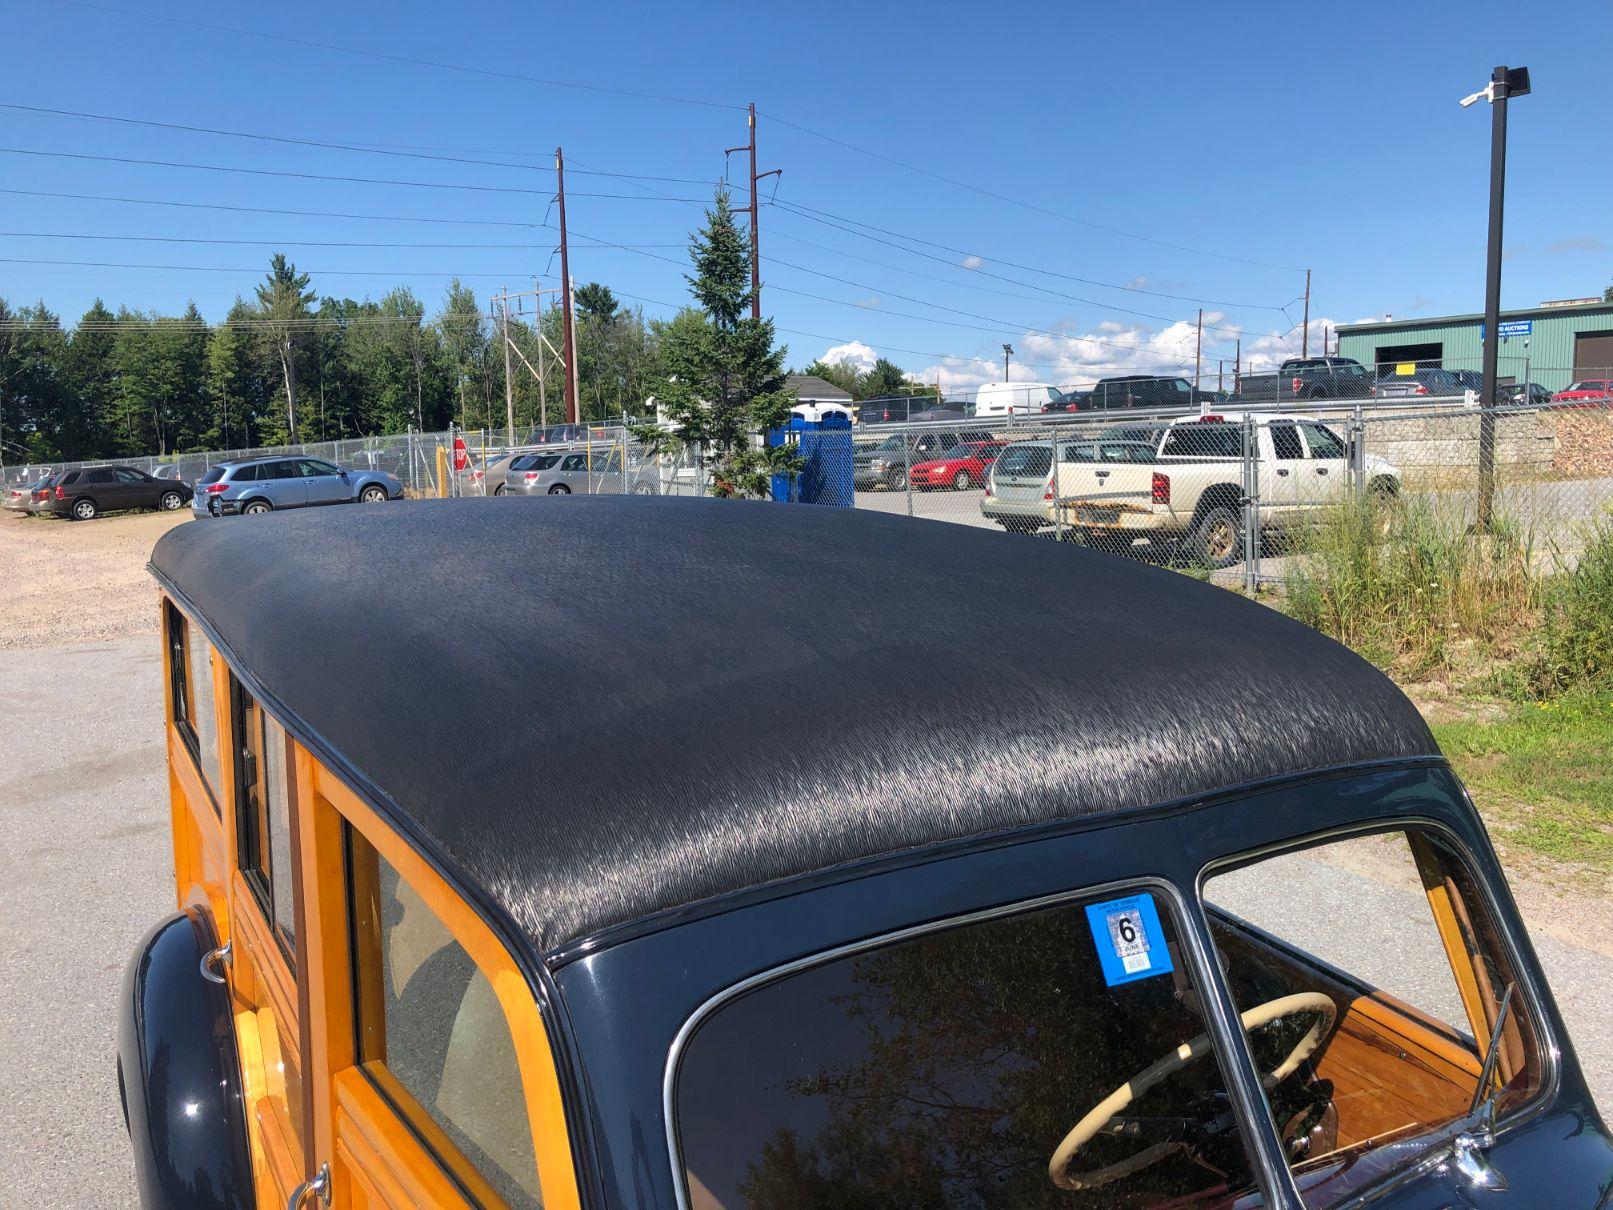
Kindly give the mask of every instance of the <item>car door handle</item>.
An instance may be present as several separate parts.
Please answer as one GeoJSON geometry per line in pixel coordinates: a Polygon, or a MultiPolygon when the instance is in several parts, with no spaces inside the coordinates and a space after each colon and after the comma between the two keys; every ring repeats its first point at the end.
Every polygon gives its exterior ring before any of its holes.
{"type": "Polygon", "coordinates": [[[1318,475],[1327,475],[1329,472],[1328,468],[1324,467],[1317,467],[1316,470],[1318,475]]]}
{"type": "Polygon", "coordinates": [[[200,972],[206,980],[219,984],[226,984],[224,975],[214,972],[213,965],[216,961],[221,962],[226,966],[232,965],[233,957],[233,942],[230,941],[219,947],[209,951],[200,959],[200,972]]]}
{"type": "Polygon", "coordinates": [[[287,1203],[287,1210],[299,1210],[309,1202],[310,1198],[316,1198],[320,1206],[329,1206],[331,1199],[331,1177],[328,1163],[324,1163],[313,1177],[297,1186],[291,1193],[287,1203]]]}
{"type": "Polygon", "coordinates": [[[1285,468],[1278,468],[1276,474],[1281,477],[1285,477],[1289,475],[1289,470],[1285,468]]]}

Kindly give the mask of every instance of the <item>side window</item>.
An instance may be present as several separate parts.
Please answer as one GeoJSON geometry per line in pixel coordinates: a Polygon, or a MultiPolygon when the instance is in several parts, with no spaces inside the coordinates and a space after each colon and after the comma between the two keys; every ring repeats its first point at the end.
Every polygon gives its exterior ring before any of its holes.
{"type": "Polygon", "coordinates": [[[588,457],[582,454],[568,455],[563,461],[560,470],[565,471],[583,471],[587,469],[588,457]]]}
{"type": "Polygon", "coordinates": [[[205,638],[190,626],[183,614],[171,602],[166,605],[169,641],[169,671],[172,694],[172,719],[192,756],[217,809],[221,778],[212,673],[213,651],[205,638]]]}
{"type": "Polygon", "coordinates": [[[83,480],[89,484],[111,484],[114,480],[113,471],[103,469],[89,472],[83,480]]]}
{"type": "Polygon", "coordinates": [[[260,473],[260,478],[269,478],[277,480],[291,479],[301,477],[301,472],[298,462],[291,460],[284,460],[262,466],[260,473]]]}
{"type": "Polygon", "coordinates": [[[1295,426],[1291,423],[1273,423],[1269,426],[1276,459],[1288,461],[1305,459],[1305,451],[1295,426]]]}
{"type": "Polygon", "coordinates": [[[1203,888],[1206,911],[1233,998],[1246,1022],[1264,1020],[1274,1004],[1302,1002],[1319,1005],[1328,1020],[1320,1032],[1304,1033],[1307,1022],[1249,1028],[1250,1049],[1261,1073],[1282,1073],[1268,1082],[1268,1101],[1291,1164],[1306,1189],[1306,1206],[1325,1207],[1361,1191],[1345,1174],[1362,1145],[1414,1139],[1449,1131],[1468,1119],[1474,1100],[1495,1097],[1498,1119],[1524,1104],[1543,1086],[1544,1062],[1532,1012],[1476,880],[1457,851],[1435,831],[1408,831],[1343,839],[1261,859],[1210,877],[1203,888]],[[1480,1089],[1492,1035],[1497,1038],[1491,1083],[1480,1089]]]}
{"type": "Polygon", "coordinates": [[[249,465],[236,470],[229,476],[232,483],[239,483],[256,481],[260,476],[261,467],[255,465],[249,465]]]}
{"type": "Polygon", "coordinates": [[[274,930],[289,964],[294,968],[296,930],[289,791],[293,779],[285,733],[238,683],[232,681],[235,710],[239,866],[265,917],[274,930]]]}
{"type": "Polygon", "coordinates": [[[328,463],[316,460],[304,460],[300,462],[301,473],[308,477],[328,477],[339,475],[337,468],[328,463]]]}
{"type": "Polygon", "coordinates": [[[447,1172],[469,1188],[483,1181],[502,1201],[517,1209],[542,1207],[533,1138],[514,1042],[504,1012],[486,975],[426,902],[350,824],[346,828],[350,909],[353,934],[358,1053],[362,1071],[410,1123],[447,1172]]]}
{"type": "Polygon", "coordinates": [[[146,482],[146,477],[133,469],[125,468],[118,468],[115,473],[119,482],[127,484],[140,484],[146,482]]]}
{"type": "Polygon", "coordinates": [[[1304,433],[1314,458],[1319,459],[1343,459],[1346,455],[1345,445],[1337,435],[1322,425],[1312,422],[1302,422],[1300,426],[1304,433]]]}

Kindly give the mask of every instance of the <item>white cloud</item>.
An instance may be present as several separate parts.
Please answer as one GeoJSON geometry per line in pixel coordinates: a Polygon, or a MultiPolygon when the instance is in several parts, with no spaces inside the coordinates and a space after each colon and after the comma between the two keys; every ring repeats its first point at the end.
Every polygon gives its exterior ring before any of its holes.
{"type": "Polygon", "coordinates": [[[1601,252],[1606,250],[1606,246],[1600,238],[1592,235],[1585,235],[1558,240],[1547,246],[1547,253],[1559,254],[1570,252],[1601,252]]]}
{"type": "Polygon", "coordinates": [[[865,309],[877,307],[882,301],[881,297],[877,295],[873,295],[862,299],[856,300],[854,305],[865,309]]]}
{"type": "Polygon", "coordinates": [[[855,341],[831,347],[819,356],[819,360],[830,364],[839,363],[853,366],[860,371],[866,371],[872,369],[877,359],[874,349],[859,341],[855,341]]]}
{"type": "Polygon", "coordinates": [[[968,255],[961,261],[961,266],[969,270],[978,270],[983,266],[984,262],[980,256],[976,255],[968,255]]]}

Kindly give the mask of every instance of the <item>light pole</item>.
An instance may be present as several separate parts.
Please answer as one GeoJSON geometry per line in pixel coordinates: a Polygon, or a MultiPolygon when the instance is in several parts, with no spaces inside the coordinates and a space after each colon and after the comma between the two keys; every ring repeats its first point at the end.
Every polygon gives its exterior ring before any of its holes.
{"type": "Polygon", "coordinates": [[[1475,529],[1482,534],[1491,530],[1493,519],[1494,475],[1494,410],[1497,392],[1503,217],[1508,99],[1527,95],[1531,90],[1528,68],[1495,67],[1488,86],[1460,100],[1464,109],[1486,98],[1492,105],[1491,161],[1483,358],[1483,379],[1479,432],[1479,479],[1475,529]]]}
{"type": "Polygon", "coordinates": [[[1005,343],[1002,346],[1004,365],[1004,382],[1009,382],[1009,360],[1014,351],[1010,344],[1005,343]]]}

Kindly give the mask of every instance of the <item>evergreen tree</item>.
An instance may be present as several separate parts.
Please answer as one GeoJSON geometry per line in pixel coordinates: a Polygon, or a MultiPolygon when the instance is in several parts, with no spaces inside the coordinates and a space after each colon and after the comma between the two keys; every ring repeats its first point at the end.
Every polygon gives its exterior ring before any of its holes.
{"type": "Polygon", "coordinates": [[[275,253],[265,282],[259,285],[256,291],[265,337],[269,340],[280,365],[286,400],[286,430],[289,441],[297,440],[297,352],[315,294],[309,287],[309,275],[298,273],[283,253],[275,253]]]}
{"type": "Polygon", "coordinates": [[[694,275],[687,277],[699,311],[682,313],[658,332],[662,376],[653,383],[656,400],[677,434],[674,439],[646,426],[638,432],[662,449],[671,441],[699,444],[703,457],[713,462],[715,495],[765,497],[773,473],[798,473],[801,464],[793,447],[758,444],[760,437],[783,424],[796,398],[783,388],[785,349],[775,347],[772,320],[751,318],[750,246],[735,223],[727,190],[719,187],[703,228],[691,237],[690,252],[694,275]]]}
{"type": "Polygon", "coordinates": [[[872,368],[863,375],[861,384],[865,399],[898,394],[917,394],[920,389],[909,382],[905,373],[899,366],[885,358],[879,357],[872,368]]]}
{"type": "Polygon", "coordinates": [[[77,403],[76,439],[63,455],[75,460],[92,457],[106,448],[106,426],[111,404],[116,392],[116,317],[98,297],[80,319],[71,336],[67,353],[67,378],[77,403]]]}

